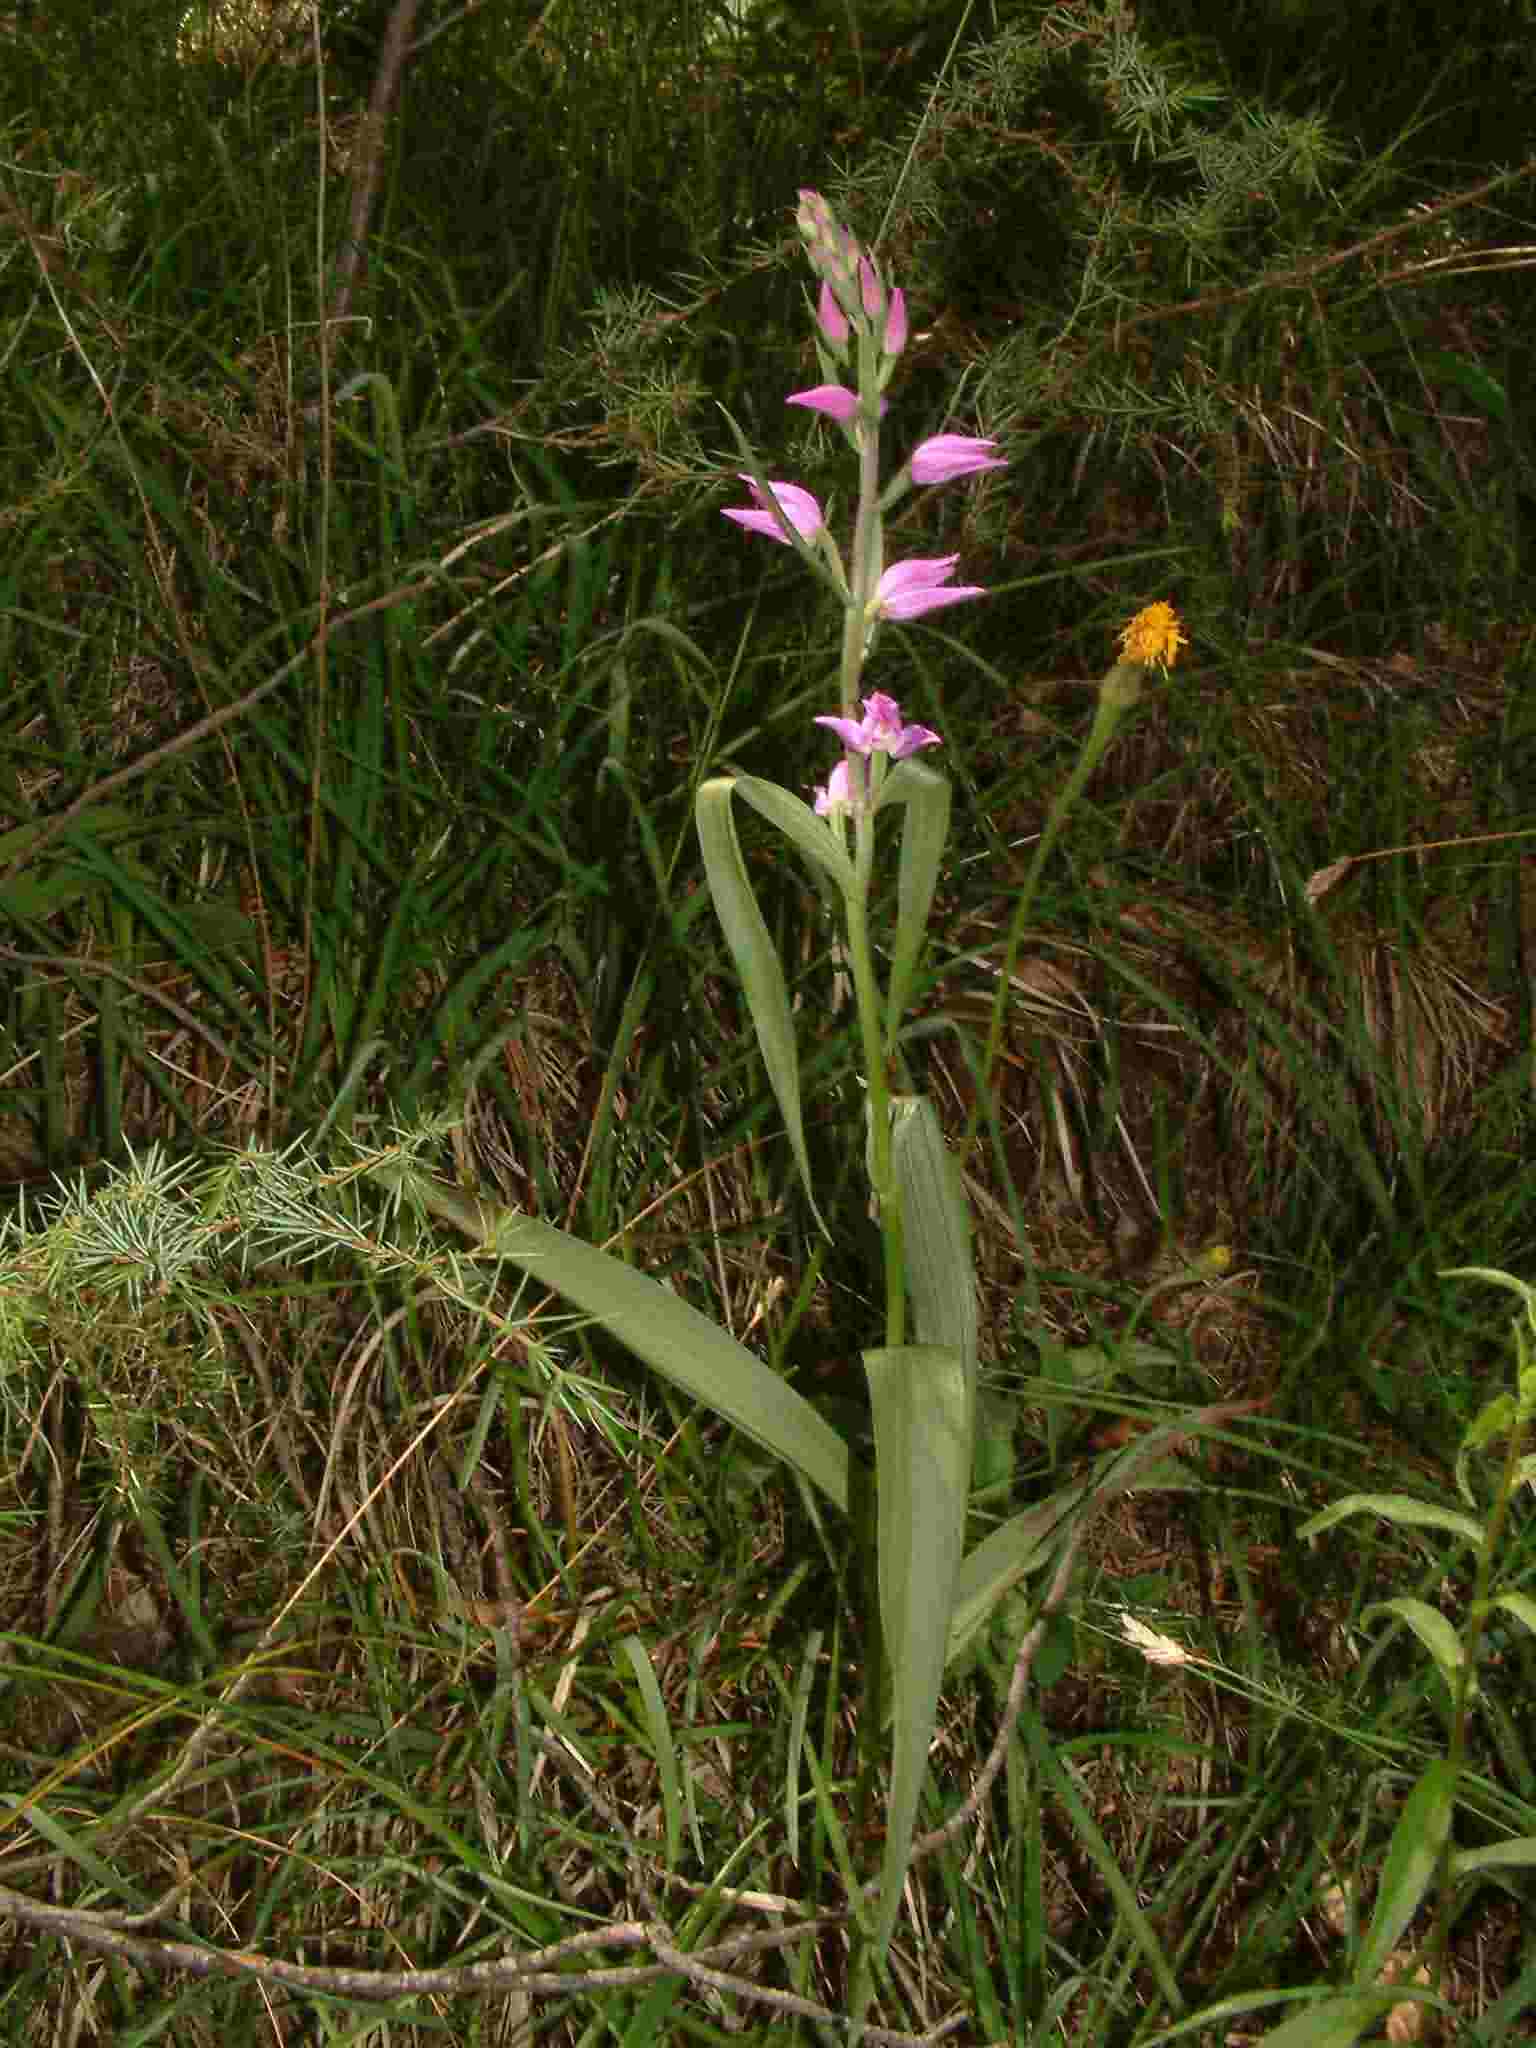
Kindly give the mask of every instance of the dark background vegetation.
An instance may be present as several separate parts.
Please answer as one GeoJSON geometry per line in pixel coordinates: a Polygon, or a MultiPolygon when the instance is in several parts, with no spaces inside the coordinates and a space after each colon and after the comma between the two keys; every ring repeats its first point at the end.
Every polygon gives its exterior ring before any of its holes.
{"type": "MultiPolygon", "coordinates": [[[[794,194],[817,186],[910,293],[914,334],[891,396],[894,446],[943,430],[998,436],[1008,472],[907,501],[893,543],[959,554],[989,600],[882,642],[879,684],[944,734],[957,826],[917,1048],[947,1124],[963,1129],[1013,900],[1126,618],[1154,598],[1177,605],[1192,647],[1095,777],[1034,906],[999,1087],[970,1166],[986,1312],[990,1453],[976,1531],[1056,1487],[1168,1404],[1258,1398],[1265,1418],[1103,1536],[1039,1711],[1095,1821],[1012,1766],[982,1870],[933,1865],[927,1990],[890,1989],[888,2024],[1018,2040],[1069,2010],[1077,2039],[1137,2039],[1173,2017],[1110,1866],[1132,1869],[1188,2003],[1329,1975],[1318,1888],[1375,1867],[1404,1769],[1444,1740],[1444,1689],[1407,1642],[1361,1623],[1369,1603],[1411,1584],[1457,1611],[1455,1566],[1381,1529],[1348,1559],[1295,1545],[1300,1515],[1354,1484],[1455,1499],[1455,1445],[1507,1372],[1506,1307],[1441,1277],[1453,1265],[1532,1272],[1536,973],[1532,141],[1536,23],[1529,3],[763,1],[740,18],[700,0],[421,6],[372,151],[368,123],[390,6],[303,8],[55,1],[0,10],[0,1173],[13,1197],[4,1386],[5,1781],[18,1799],[58,1771],[73,1851],[107,1843],[148,1897],[192,1854],[207,1937],[285,1954],[338,1917],[291,1856],[331,1857],[423,1959],[459,1954],[482,1864],[433,1889],[417,1824],[507,1789],[475,1598],[528,1603],[531,1683],[613,1766],[630,1823],[652,1797],[640,1711],[615,1644],[650,1642],[688,1759],[734,1745],[696,1779],[699,1884],[761,1824],[762,1857],[732,1883],[840,1902],[834,1835],[860,1624],[836,1542],[823,1549],[792,1491],[602,1341],[525,1302],[516,1344],[454,1299],[438,1252],[335,1230],[312,1262],[293,1217],[322,1201],[324,1160],[460,1116],[427,1150],[461,1184],[611,1241],[733,1323],[858,1437],[879,1270],[858,1176],[856,1050],[826,1003],[829,935],[808,892],[761,848],[764,896],[803,994],[813,1124],[835,1242],[814,1252],[702,890],[690,814],[698,781],[735,765],[804,788],[821,776],[839,633],[789,557],[720,520],[740,463],[724,415],[846,518],[843,446],[781,403],[815,377],[794,194]],[[113,1836],[111,1801],[167,1764],[188,1724],[122,1736],[151,1695],[197,1712],[325,1548],[288,1677],[248,1709],[239,1792],[276,1850],[246,1868],[217,1798],[113,1836]],[[175,1162],[305,1147],[277,1265],[219,1266],[185,1298],[154,1141],[175,1162]],[[124,1175],[170,1236],[78,1237],[34,1206],[62,1174],[85,1206],[124,1175]],[[1104,1618],[1127,1602],[1196,1638],[1223,1680],[1150,1679],[1104,1618]],[[831,1785],[798,1865],[781,1832],[787,1729],[809,1729],[831,1785]],[[324,1837],[309,1792],[248,1762],[266,1741],[304,1744],[357,1832],[324,1837]],[[439,1400],[452,1420],[359,1520],[355,1508],[439,1400]],[[386,1822],[411,1838],[395,1862],[367,1845],[386,1822]]],[[[509,1929],[528,1945],[631,1908],[618,1836],[551,1794],[546,1835],[518,1802],[509,1929]]],[[[1536,1833],[1529,1637],[1507,1630],[1459,1824],[1475,1842],[1536,1833]]],[[[1519,1871],[1458,1922],[1449,1985],[1459,2013],[1523,2025],[1519,1871]]],[[[256,2023],[246,1988],[121,1974],[107,2001],[190,2042],[256,2023]]],[[[934,1811],[986,1747],[1023,1607],[955,1687],[934,1811]]],[[[676,2038],[639,1992],[594,1991],[544,2012],[546,2029],[676,2038]]],[[[9,2012],[21,2027],[85,1994],[18,1937],[9,2012]]],[[[0,1884],[35,1885],[40,1837],[0,1840],[0,1884]]],[[[833,1940],[799,1982],[838,2004],[833,1940]]]]}

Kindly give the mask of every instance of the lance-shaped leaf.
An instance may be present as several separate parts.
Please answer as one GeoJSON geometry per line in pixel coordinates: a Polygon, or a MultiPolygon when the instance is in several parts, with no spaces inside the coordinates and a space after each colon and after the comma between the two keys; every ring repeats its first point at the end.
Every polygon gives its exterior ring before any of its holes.
{"type": "Polygon", "coordinates": [[[970,1215],[957,1164],[947,1145],[933,1103],[922,1096],[897,1096],[892,1103],[892,1162],[901,1196],[904,1258],[917,1342],[954,1349],[960,1355],[966,1378],[968,1401],[968,1442],[974,1405],[978,1330],[978,1301],[971,1245],[970,1215]]]}
{"type": "Polygon", "coordinates": [[[768,1075],[813,1212],[817,1214],[801,1111],[798,1053],[782,967],[747,874],[732,810],[732,798],[738,794],[780,829],[819,873],[829,877],[847,894],[855,886],[852,866],[829,826],[789,792],[753,777],[713,778],[701,787],[696,798],[696,822],[714,906],[733,958],[768,1075]]]}
{"type": "Polygon", "coordinates": [[[426,1209],[578,1306],[655,1370],[790,1465],[846,1512],[848,1501],[848,1455],[843,1439],[805,1399],[714,1322],[654,1280],[606,1252],[542,1220],[473,1200],[431,1178],[393,1162],[375,1169],[375,1178],[404,1185],[426,1209]]]}
{"type": "Polygon", "coordinates": [[[845,901],[856,885],[853,865],[833,829],[800,798],[776,783],[748,775],[719,779],[788,838],[812,870],[829,877],[845,901]]]}
{"type": "Polygon", "coordinates": [[[905,806],[897,879],[897,920],[887,998],[887,1041],[893,1044],[909,999],[917,965],[926,936],[942,857],[947,842],[952,790],[948,778],[913,758],[897,762],[880,791],[880,809],[897,802],[905,806]]]}
{"type": "Polygon", "coordinates": [[[891,1781],[875,1947],[883,1952],[899,1909],[947,1651],[970,1477],[970,1396],[966,1371],[958,1350],[931,1346],[907,1346],[866,1351],[864,1361],[870,1389],[878,1471],[878,1561],[881,1615],[892,1677],[893,1733],[891,1781]]]}
{"type": "Polygon", "coordinates": [[[1407,1496],[1396,1494],[1356,1493],[1344,1497],[1303,1524],[1296,1533],[1301,1540],[1312,1540],[1339,1522],[1357,1514],[1376,1515],[1401,1527],[1437,1529],[1459,1537],[1474,1547],[1482,1546],[1485,1532],[1482,1525],[1470,1516],[1407,1496]]]}
{"type": "Polygon", "coordinates": [[[1451,1834],[1458,1769],[1446,1758],[1430,1762],[1409,1796],[1394,1829],[1380,1877],[1374,1913],[1356,1961],[1355,1979],[1362,1988],[1377,1982],[1401,1938],[1434,1883],[1440,1856],[1451,1834]]]}
{"type": "Polygon", "coordinates": [[[1055,1555],[1069,1516],[1087,1499],[1091,1486],[1082,1482],[1069,1486],[1003,1523],[963,1559],[958,1572],[949,1627],[948,1658],[951,1663],[971,1648],[987,1628],[996,1609],[1017,1584],[1055,1555]]]}
{"type": "Polygon", "coordinates": [[[1454,1689],[1466,1663],[1465,1649],[1457,1630],[1445,1616],[1426,1602],[1412,1596],[1401,1596],[1367,1606],[1361,1613],[1361,1626],[1367,1626],[1384,1614],[1404,1621],[1433,1657],[1447,1685],[1454,1689]]]}

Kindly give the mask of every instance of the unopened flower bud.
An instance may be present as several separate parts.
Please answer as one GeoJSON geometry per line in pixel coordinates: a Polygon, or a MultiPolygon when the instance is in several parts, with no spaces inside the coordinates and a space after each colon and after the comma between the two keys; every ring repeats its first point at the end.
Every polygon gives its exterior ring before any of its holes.
{"type": "Polygon", "coordinates": [[[843,313],[829,283],[823,278],[818,301],[817,314],[818,323],[826,340],[836,351],[845,349],[851,331],[849,321],[843,313]]]}
{"type": "Polygon", "coordinates": [[[897,357],[906,345],[908,325],[904,293],[902,289],[896,287],[889,295],[881,351],[888,360],[897,357]]]}

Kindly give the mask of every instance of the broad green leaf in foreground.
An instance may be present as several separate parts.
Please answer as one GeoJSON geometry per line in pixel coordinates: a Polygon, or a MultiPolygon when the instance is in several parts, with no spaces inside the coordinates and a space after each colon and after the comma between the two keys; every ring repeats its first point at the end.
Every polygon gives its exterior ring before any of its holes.
{"type": "Polygon", "coordinates": [[[916,1345],[867,1351],[863,1358],[870,1388],[879,1476],[878,1541],[881,1615],[892,1676],[894,1712],[892,1772],[876,1944],[882,1950],[891,1936],[899,1905],[948,1647],[949,1629],[962,1542],[970,1471],[968,1378],[958,1349],[916,1345]]]}
{"type": "Polygon", "coordinates": [[[846,1512],[848,1501],[848,1457],[845,1443],[808,1402],[714,1322],[654,1280],[594,1246],[541,1220],[475,1201],[425,1175],[392,1167],[378,1169],[379,1178],[401,1181],[424,1207],[482,1244],[489,1255],[505,1259],[578,1306],[652,1368],[793,1467],[846,1512]]]}
{"type": "Polygon", "coordinates": [[[968,1415],[974,1408],[979,1314],[971,1240],[970,1215],[957,1163],[947,1145],[933,1103],[921,1096],[897,1096],[891,1103],[892,1163],[901,1194],[905,1258],[915,1334],[920,1344],[954,1348],[960,1355],[968,1390],[968,1415]]]}
{"type": "Polygon", "coordinates": [[[1448,1759],[1440,1758],[1429,1764],[1410,1794],[1396,1823],[1381,1873],[1374,1912],[1356,1963],[1355,1978],[1362,1987],[1377,1983],[1404,1932],[1428,1893],[1453,1820],[1457,1769],[1448,1759]]]}

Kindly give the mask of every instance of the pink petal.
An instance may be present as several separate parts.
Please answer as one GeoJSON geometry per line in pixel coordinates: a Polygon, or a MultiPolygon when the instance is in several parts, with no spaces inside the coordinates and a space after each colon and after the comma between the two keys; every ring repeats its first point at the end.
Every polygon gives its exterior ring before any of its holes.
{"type": "Polygon", "coordinates": [[[839,808],[852,806],[855,800],[850,782],[848,757],[844,755],[833,768],[826,785],[815,790],[814,808],[817,815],[826,816],[839,808]]]}
{"type": "Polygon", "coordinates": [[[926,747],[943,744],[941,736],[929,728],[915,724],[903,728],[892,751],[893,758],[902,759],[926,747]]]}
{"type": "Polygon", "coordinates": [[[944,587],[958,560],[958,554],[940,558],[916,558],[894,565],[883,574],[877,587],[876,608],[879,615],[894,620],[910,620],[930,611],[986,594],[980,586],[944,587]]]}
{"type": "Polygon", "coordinates": [[[1005,459],[992,455],[998,444],[992,440],[953,434],[932,437],[920,444],[912,456],[910,467],[914,482],[924,484],[946,481],[959,476],[1007,466],[1005,459]]]}
{"type": "Polygon", "coordinates": [[[818,715],[813,722],[820,724],[835,732],[849,750],[866,755],[871,750],[864,723],[834,715],[818,715]]]}
{"type": "Polygon", "coordinates": [[[803,392],[793,393],[787,397],[786,403],[805,407],[822,413],[843,424],[852,419],[858,408],[859,400],[857,394],[838,384],[816,386],[803,392]]]}
{"type": "Polygon", "coordinates": [[[776,480],[771,481],[766,492],[759,489],[750,476],[743,474],[741,480],[747,484],[757,502],[757,509],[725,508],[724,515],[751,531],[762,533],[786,545],[790,544],[770,508],[769,492],[782,510],[786,518],[803,540],[812,542],[823,527],[823,515],[818,502],[812,494],[797,485],[776,480]]]}

